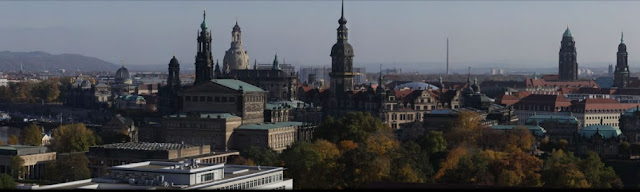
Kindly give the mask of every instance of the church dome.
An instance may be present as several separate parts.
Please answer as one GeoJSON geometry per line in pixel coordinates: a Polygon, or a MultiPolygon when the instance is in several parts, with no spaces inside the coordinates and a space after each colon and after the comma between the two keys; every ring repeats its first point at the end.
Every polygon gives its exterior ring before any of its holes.
{"type": "Polygon", "coordinates": [[[173,56],[173,57],[170,61],[169,65],[179,65],[179,63],[175,56],[173,56]]]}
{"type": "Polygon", "coordinates": [[[409,82],[411,83],[407,83],[396,86],[395,89],[401,89],[408,88],[412,90],[428,90],[430,87],[432,90],[436,90],[440,89],[438,87],[427,83],[419,82],[409,82]]]}
{"type": "Polygon", "coordinates": [[[127,68],[124,67],[124,65],[119,69],[118,69],[115,75],[115,80],[117,84],[132,84],[132,80],[129,72],[127,68]]]}
{"type": "Polygon", "coordinates": [[[228,50],[227,50],[223,59],[223,65],[225,66],[225,70],[228,66],[229,70],[248,69],[250,64],[248,53],[240,46],[233,46],[228,50]]]}

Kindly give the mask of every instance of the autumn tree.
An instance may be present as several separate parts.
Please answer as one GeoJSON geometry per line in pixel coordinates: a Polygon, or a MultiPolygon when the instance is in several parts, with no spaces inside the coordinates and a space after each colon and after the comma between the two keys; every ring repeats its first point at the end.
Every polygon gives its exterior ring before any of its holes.
{"type": "Polygon", "coordinates": [[[581,160],[576,157],[571,153],[566,153],[561,150],[554,150],[549,157],[545,160],[543,168],[541,172],[544,183],[544,186],[548,187],[567,188],[589,188],[590,186],[589,182],[576,163],[577,163],[581,160]]]}
{"type": "Polygon", "coordinates": [[[26,173],[27,169],[24,165],[25,161],[20,156],[14,155],[16,156],[11,156],[9,159],[9,167],[11,175],[14,179],[19,180],[17,179],[22,179],[23,175],[26,173]]]}
{"type": "Polygon", "coordinates": [[[81,123],[77,124],[70,124],[61,126],[53,131],[53,138],[55,138],[52,142],[52,147],[56,152],[61,153],[76,152],[87,151],[91,145],[92,146],[96,145],[96,137],[91,130],[86,128],[84,124],[81,123]]]}
{"type": "Polygon", "coordinates": [[[12,134],[8,139],[8,140],[7,144],[12,145],[17,145],[19,142],[18,136],[12,134]]]}
{"type": "Polygon", "coordinates": [[[476,145],[478,140],[482,134],[482,128],[480,124],[482,119],[477,113],[468,111],[463,111],[458,114],[458,117],[455,121],[452,126],[445,129],[444,135],[448,144],[452,147],[460,145],[476,145]]]}
{"type": "Polygon", "coordinates": [[[35,124],[30,124],[24,128],[21,132],[20,136],[20,140],[23,145],[40,146],[42,143],[42,137],[41,139],[42,134],[42,130],[35,124]]]}
{"type": "Polygon", "coordinates": [[[5,190],[11,190],[16,188],[16,184],[12,177],[8,175],[3,173],[4,174],[0,174],[0,189],[5,190]]]}
{"type": "Polygon", "coordinates": [[[255,166],[255,163],[250,159],[245,158],[245,157],[240,156],[236,156],[234,157],[230,157],[229,164],[238,165],[242,165],[255,166]]]}

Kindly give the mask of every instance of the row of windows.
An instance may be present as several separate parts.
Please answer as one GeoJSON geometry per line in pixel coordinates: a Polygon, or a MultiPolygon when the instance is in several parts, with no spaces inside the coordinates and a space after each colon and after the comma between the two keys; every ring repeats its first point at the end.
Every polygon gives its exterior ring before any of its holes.
{"type": "Polygon", "coordinates": [[[269,141],[271,147],[272,145],[272,148],[278,148],[285,147],[289,145],[295,141],[295,136],[294,134],[286,133],[281,133],[279,134],[275,134],[270,136],[270,140],[269,141]]]}
{"type": "Polygon", "coordinates": [[[201,175],[201,182],[204,182],[214,180],[214,172],[210,172],[212,173],[208,173],[201,175]]]}
{"type": "Polygon", "coordinates": [[[586,117],[587,120],[592,120],[607,119],[619,119],[619,117],[617,116],[606,116],[602,117],[586,117]]]}
{"type": "Polygon", "coordinates": [[[184,96],[186,102],[235,102],[237,98],[233,97],[225,97],[217,96],[213,97],[209,96],[184,96]]]}
{"type": "Polygon", "coordinates": [[[249,181],[242,183],[235,184],[216,189],[218,190],[235,190],[248,189],[266,184],[277,182],[283,180],[283,178],[282,174],[276,174],[278,175],[274,175],[249,181]]]}
{"type": "MultiPolygon", "coordinates": [[[[617,127],[618,125],[618,123],[603,123],[603,125],[607,125],[617,127]]],[[[585,123],[584,127],[585,125],[585,127],[591,125],[600,125],[600,123],[596,123],[590,124],[585,123]]]]}

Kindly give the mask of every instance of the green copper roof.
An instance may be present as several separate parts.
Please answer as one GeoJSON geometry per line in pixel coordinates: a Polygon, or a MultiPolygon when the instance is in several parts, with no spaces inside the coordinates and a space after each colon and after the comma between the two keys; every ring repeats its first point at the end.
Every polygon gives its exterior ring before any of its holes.
{"type": "Polygon", "coordinates": [[[492,126],[494,130],[512,130],[516,128],[517,127],[523,127],[527,129],[532,132],[535,136],[544,136],[544,135],[546,132],[547,131],[543,128],[539,126],[535,125],[494,125],[492,126]]]}
{"type": "Polygon", "coordinates": [[[206,11],[203,11],[203,20],[201,24],[201,29],[203,29],[203,30],[208,28],[208,26],[206,22],[206,11]]]}
{"type": "Polygon", "coordinates": [[[564,37],[572,37],[572,33],[570,31],[568,27],[567,28],[564,33],[563,36],[564,37]]]}
{"type": "Polygon", "coordinates": [[[214,79],[210,81],[226,87],[230,88],[234,90],[241,90],[244,92],[242,93],[251,92],[265,92],[263,89],[242,81],[233,79],[214,79]]]}
{"type": "Polygon", "coordinates": [[[248,124],[244,124],[238,127],[238,129],[247,129],[262,130],[266,130],[279,128],[295,126],[300,126],[304,123],[300,122],[279,122],[275,123],[268,123],[248,124]]]}
{"type": "Polygon", "coordinates": [[[600,134],[606,138],[618,137],[622,134],[621,130],[615,127],[608,125],[591,125],[583,128],[578,132],[581,136],[589,138],[595,134],[596,134],[596,132],[600,134]]]}
{"type": "Polygon", "coordinates": [[[635,112],[639,112],[640,110],[640,105],[638,106],[627,109],[623,115],[626,116],[633,116],[635,112]]]}

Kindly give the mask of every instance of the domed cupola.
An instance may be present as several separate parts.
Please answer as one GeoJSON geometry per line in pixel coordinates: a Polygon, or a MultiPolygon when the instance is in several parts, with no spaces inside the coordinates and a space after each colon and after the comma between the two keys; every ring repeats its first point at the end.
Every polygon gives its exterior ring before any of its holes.
{"type": "Polygon", "coordinates": [[[480,87],[477,81],[477,78],[474,77],[474,81],[472,85],[471,86],[472,89],[474,93],[480,93],[480,87]]]}
{"type": "Polygon", "coordinates": [[[122,61],[122,67],[119,69],[117,71],[115,75],[115,80],[116,84],[132,84],[132,80],[129,72],[127,68],[125,68],[124,63],[124,58],[122,61]]]}
{"type": "Polygon", "coordinates": [[[230,70],[249,69],[249,57],[247,51],[243,49],[242,45],[242,41],[241,30],[236,19],[236,23],[232,31],[232,38],[231,42],[230,47],[225,53],[223,60],[223,66],[226,70],[227,66],[230,70]]]}

